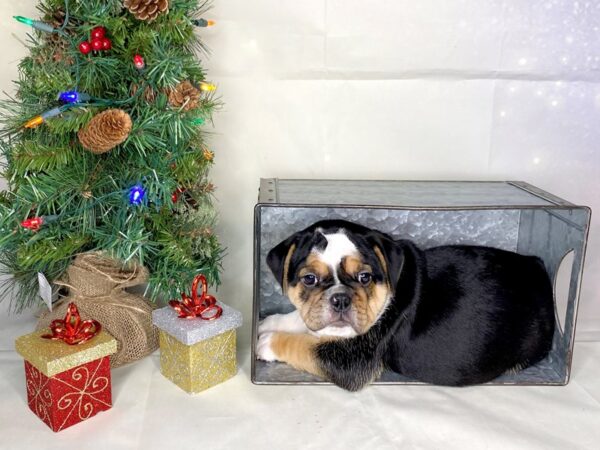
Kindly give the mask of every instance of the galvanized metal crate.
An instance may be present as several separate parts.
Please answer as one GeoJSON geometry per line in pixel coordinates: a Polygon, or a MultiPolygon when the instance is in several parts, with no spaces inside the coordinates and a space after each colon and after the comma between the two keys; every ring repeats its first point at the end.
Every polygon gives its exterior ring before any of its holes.
{"type": "MultiPolygon", "coordinates": [[[[296,370],[286,364],[257,361],[255,355],[258,321],[269,314],[290,312],[294,307],[284,296],[266,264],[266,256],[269,250],[291,234],[323,219],[345,219],[388,233],[397,238],[409,238],[423,248],[447,244],[469,244],[490,246],[541,257],[552,279],[556,279],[558,269],[566,255],[573,252],[565,315],[557,314],[558,323],[551,352],[547,358],[536,365],[514,374],[505,374],[489,384],[550,385],[564,385],[569,381],[577,308],[591,211],[588,207],[575,205],[523,182],[453,181],[381,181],[261,179],[259,201],[255,209],[254,289],[252,367],[252,382],[259,384],[311,384],[324,382],[316,377],[296,370]]],[[[416,382],[393,372],[385,372],[375,384],[412,384],[416,382]]]]}

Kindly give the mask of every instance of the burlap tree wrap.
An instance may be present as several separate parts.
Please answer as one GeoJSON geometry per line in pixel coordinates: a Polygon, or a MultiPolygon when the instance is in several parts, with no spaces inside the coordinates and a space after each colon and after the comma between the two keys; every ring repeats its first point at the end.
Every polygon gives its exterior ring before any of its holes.
{"type": "Polygon", "coordinates": [[[78,255],[68,269],[65,279],[56,283],[68,287],[69,295],[51,312],[44,313],[40,318],[37,325],[37,329],[48,328],[51,320],[64,318],[69,301],[76,303],[83,319],[91,318],[100,322],[104,329],[118,341],[118,352],[111,356],[111,367],[117,367],[140,359],[158,348],[158,333],[152,322],[151,313],[154,308],[143,297],[124,291],[125,288],[138,285],[146,281],[149,273],[145,267],[134,264],[124,267],[117,261],[102,255],[101,253],[94,252],[78,255]]]}

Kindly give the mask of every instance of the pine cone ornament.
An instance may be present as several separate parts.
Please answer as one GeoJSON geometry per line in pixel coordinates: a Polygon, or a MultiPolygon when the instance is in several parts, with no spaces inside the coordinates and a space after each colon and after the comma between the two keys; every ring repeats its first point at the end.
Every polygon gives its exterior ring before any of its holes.
{"type": "Polygon", "coordinates": [[[64,9],[63,8],[59,8],[54,11],[50,13],[47,13],[45,17],[45,22],[49,22],[51,24],[56,28],[58,28],[62,26],[66,17],[66,13],[64,9]]]}
{"type": "Polygon", "coordinates": [[[46,41],[53,60],[58,63],[63,62],[68,65],[72,65],[74,62],[73,58],[68,54],[69,46],[69,42],[64,38],[60,35],[56,33],[46,33],[46,41]]]}
{"type": "MultiPolygon", "coordinates": [[[[55,28],[61,28],[63,25],[66,18],[66,12],[63,7],[59,7],[55,9],[51,9],[42,6],[45,14],[42,21],[49,23],[55,28]]],[[[78,19],[71,15],[69,15],[68,21],[63,31],[68,34],[73,34],[73,27],[77,26],[81,24],[81,20],[78,19]]],[[[55,33],[51,33],[50,35],[57,34],[55,33]]]]}
{"type": "Polygon", "coordinates": [[[168,12],[169,4],[169,0],[124,0],[123,5],[139,20],[151,22],[157,18],[160,14],[168,12]]]}
{"type": "Polygon", "coordinates": [[[126,140],[132,128],[132,122],[128,113],[119,109],[110,109],[102,112],[93,117],[86,127],[79,130],[78,135],[79,140],[83,147],[95,154],[102,154],[112,149],[126,140]]]}
{"type": "Polygon", "coordinates": [[[181,108],[186,111],[196,108],[199,104],[201,92],[189,81],[185,81],[181,82],[174,88],[169,91],[169,104],[174,107],[181,108]]]}

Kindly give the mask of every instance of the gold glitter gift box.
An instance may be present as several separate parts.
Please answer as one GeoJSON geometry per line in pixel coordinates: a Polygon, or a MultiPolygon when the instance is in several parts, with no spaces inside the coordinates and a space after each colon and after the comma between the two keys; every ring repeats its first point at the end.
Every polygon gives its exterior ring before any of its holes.
{"type": "Polygon", "coordinates": [[[112,407],[110,366],[109,355],[117,352],[117,342],[113,337],[103,331],[85,343],[77,345],[68,345],[62,341],[48,340],[40,337],[49,330],[41,330],[19,337],[15,343],[16,350],[25,360],[25,370],[28,404],[31,410],[56,433],[112,407]]]}
{"type": "Polygon", "coordinates": [[[236,330],[242,323],[242,316],[240,312],[219,302],[223,310],[222,316],[217,319],[208,321],[200,318],[179,318],[177,313],[169,306],[153,311],[153,322],[159,329],[160,357],[161,374],[188,393],[197,393],[222,382],[234,376],[237,372],[236,353],[236,330]]]}

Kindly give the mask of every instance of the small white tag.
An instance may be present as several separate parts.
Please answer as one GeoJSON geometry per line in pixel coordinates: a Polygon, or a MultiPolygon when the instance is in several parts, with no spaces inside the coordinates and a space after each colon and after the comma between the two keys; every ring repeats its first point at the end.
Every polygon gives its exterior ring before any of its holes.
{"type": "Polygon", "coordinates": [[[52,311],[52,288],[50,284],[44,274],[38,271],[39,294],[50,311],[52,311]]]}

